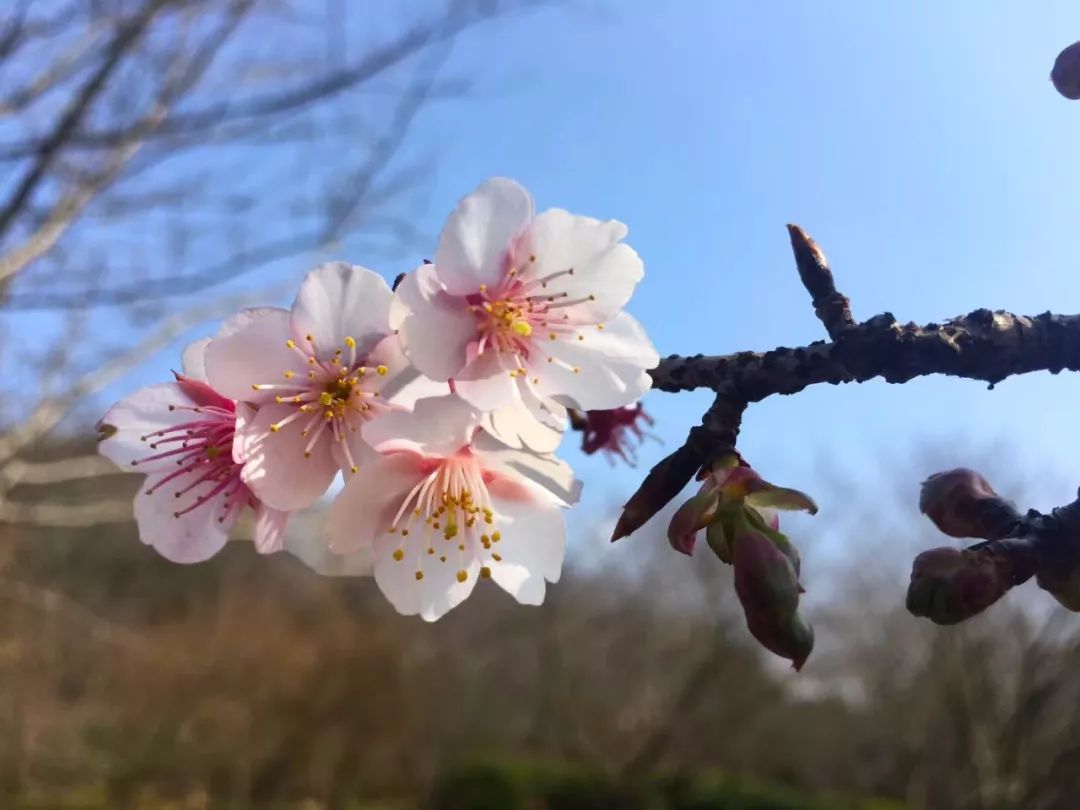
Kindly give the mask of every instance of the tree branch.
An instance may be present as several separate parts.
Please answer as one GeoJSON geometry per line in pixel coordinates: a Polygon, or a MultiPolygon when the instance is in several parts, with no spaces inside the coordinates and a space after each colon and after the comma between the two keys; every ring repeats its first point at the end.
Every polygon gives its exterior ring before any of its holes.
{"type": "Polygon", "coordinates": [[[702,424],[692,429],[685,444],[658,463],[625,506],[612,539],[616,540],[636,530],[682,490],[699,467],[734,449],[742,413],[749,404],[774,395],[794,394],[816,384],[837,384],[881,378],[890,383],[904,383],[917,377],[940,374],[983,381],[993,385],[1009,377],[1034,371],[1080,370],[1080,315],[1041,314],[1031,317],[983,308],[939,324],[902,324],[889,312],[855,325],[846,297],[837,292],[823,254],[801,228],[789,226],[796,261],[803,283],[811,293],[817,313],[834,339],[796,348],[781,347],[765,352],[745,352],[715,356],[669,356],[651,371],[654,388],[671,393],[706,388],[716,391],[716,401],[703,417],[702,424]]]}

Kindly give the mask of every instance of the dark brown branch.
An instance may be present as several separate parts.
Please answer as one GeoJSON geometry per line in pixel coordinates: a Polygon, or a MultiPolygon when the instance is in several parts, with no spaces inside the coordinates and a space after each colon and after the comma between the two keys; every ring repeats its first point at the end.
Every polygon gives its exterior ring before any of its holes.
{"type": "Polygon", "coordinates": [[[613,535],[613,541],[634,532],[682,490],[700,467],[734,448],[742,413],[747,405],[777,394],[794,394],[814,384],[836,384],[881,378],[891,383],[903,383],[920,376],[940,374],[983,381],[993,385],[1011,376],[1036,371],[1080,370],[1080,315],[1043,314],[1031,317],[981,309],[939,324],[901,324],[889,312],[855,325],[845,299],[837,292],[823,254],[800,228],[788,226],[800,274],[830,332],[837,331],[839,338],[798,347],[715,356],[669,356],[651,371],[654,388],[671,393],[706,388],[717,392],[717,399],[683,446],[658,463],[626,504],[613,535]]]}

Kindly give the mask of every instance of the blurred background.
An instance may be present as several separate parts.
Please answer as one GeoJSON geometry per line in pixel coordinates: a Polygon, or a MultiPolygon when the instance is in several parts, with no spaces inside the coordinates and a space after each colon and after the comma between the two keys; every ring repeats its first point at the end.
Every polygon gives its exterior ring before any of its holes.
{"type": "MultiPolygon", "coordinates": [[[[432,626],[396,615],[368,578],[319,576],[293,555],[259,560],[243,537],[202,566],[174,567],[140,544],[129,514],[136,483],[94,455],[93,422],[114,399],[169,375],[184,344],[242,305],[288,302],[300,277],[323,258],[346,258],[392,278],[430,256],[441,222],[459,197],[493,174],[520,179],[545,206],[625,221],[648,272],[631,306],[662,353],[716,353],[804,344],[824,336],[795,273],[783,225],[798,222],[823,245],[858,318],[889,310],[903,320],[936,321],[981,307],[1075,312],[1080,283],[1074,200],[1080,184],[1080,110],[1054,93],[1047,77],[1056,52],[1080,36],[1080,7],[1070,0],[884,4],[596,0],[0,0],[0,806],[15,808],[753,808],[757,810],[1076,808],[1080,796],[1080,621],[1030,586],[959,628],[934,628],[902,608],[911,557],[944,541],[916,512],[917,483],[934,470],[972,465],[1023,507],[1048,508],[1074,498],[1080,441],[1071,433],[1080,380],[1036,373],[995,386],[943,379],[813,390],[755,405],[745,417],[739,449],[767,479],[812,493],[822,512],[784,524],[803,551],[807,610],[818,646],[799,675],[752,643],[731,589],[730,571],[709,555],[679,556],[664,541],[665,515],[613,547],[606,542],[620,506],[649,466],[680,443],[711,400],[707,393],[648,396],[655,436],[640,446],[638,469],[562,448],[587,487],[573,513],[567,570],[542,609],[521,607],[491,586],[432,626]]],[[[321,571],[318,511],[293,527],[292,549],[321,571]]]]}

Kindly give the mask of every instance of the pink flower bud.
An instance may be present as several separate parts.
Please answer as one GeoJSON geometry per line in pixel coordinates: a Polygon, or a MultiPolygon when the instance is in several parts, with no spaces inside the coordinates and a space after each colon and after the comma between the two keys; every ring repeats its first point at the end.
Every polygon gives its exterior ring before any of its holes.
{"type": "Polygon", "coordinates": [[[1056,59],[1051,72],[1051,79],[1058,92],[1067,99],[1074,100],[1080,99],[1080,42],[1076,42],[1062,50],[1056,59]]]}
{"type": "Polygon", "coordinates": [[[774,653],[791,660],[798,671],[814,646],[812,628],[798,617],[798,604],[802,589],[798,581],[797,554],[792,558],[793,548],[783,535],[752,525],[745,515],[738,523],[732,546],[736,593],[743,608],[749,630],[760,643],[774,653]]]}
{"type": "Polygon", "coordinates": [[[1009,567],[998,557],[988,549],[961,550],[949,547],[941,547],[922,552],[914,561],[907,597],[907,608],[913,615],[926,617],[936,623],[946,625],[958,623],[980,613],[1003,596],[1012,585],[1009,567]]]}
{"type": "Polygon", "coordinates": [[[1020,519],[1015,507],[1008,501],[1000,497],[980,474],[970,469],[960,468],[932,475],[922,484],[919,507],[943,533],[953,537],[964,538],[968,537],[994,540],[1006,537],[1020,519]]]}

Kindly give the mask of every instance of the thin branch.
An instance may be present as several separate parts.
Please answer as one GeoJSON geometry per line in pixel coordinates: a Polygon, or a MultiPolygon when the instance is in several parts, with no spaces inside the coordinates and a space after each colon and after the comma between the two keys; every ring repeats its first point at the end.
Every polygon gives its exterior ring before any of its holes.
{"type": "Polygon", "coordinates": [[[824,253],[813,239],[799,226],[791,224],[787,226],[801,281],[811,295],[816,314],[825,326],[830,337],[835,341],[855,325],[848,298],[837,291],[831,270],[824,253]]]}
{"type": "MultiPolygon", "coordinates": [[[[7,488],[17,485],[26,486],[51,485],[64,482],[96,477],[116,472],[115,466],[102,456],[95,454],[46,462],[31,462],[20,459],[13,459],[0,469],[0,481],[6,479],[7,488]]],[[[1,491],[5,486],[0,486],[1,491]]]]}
{"type": "Polygon", "coordinates": [[[86,528],[92,526],[130,523],[132,516],[131,498],[125,498],[81,504],[47,503],[26,503],[13,500],[6,500],[0,504],[0,524],[25,525],[58,528],[86,528]]]}
{"type": "MultiPolygon", "coordinates": [[[[70,145],[91,149],[110,148],[125,140],[201,133],[227,122],[267,118],[305,108],[370,80],[409,58],[427,46],[448,40],[474,25],[497,16],[501,11],[497,6],[489,10],[472,13],[453,10],[437,20],[415,25],[391,42],[382,45],[356,64],[318,77],[288,90],[236,101],[222,101],[204,108],[173,117],[163,126],[151,129],[140,123],[110,129],[75,133],[69,139],[70,145]]],[[[35,142],[7,144],[0,148],[0,161],[10,161],[29,157],[41,149],[35,142]]],[[[527,7],[536,3],[526,2],[518,5],[527,7]]]]}
{"type": "Polygon", "coordinates": [[[98,97],[106,88],[109,78],[145,32],[154,18],[171,0],[149,0],[135,16],[120,26],[101,63],[78,92],[51,132],[34,150],[34,164],[16,185],[6,203],[0,206],[0,237],[4,234],[45,177],[61,149],[81,125],[84,118],[98,97]]]}

